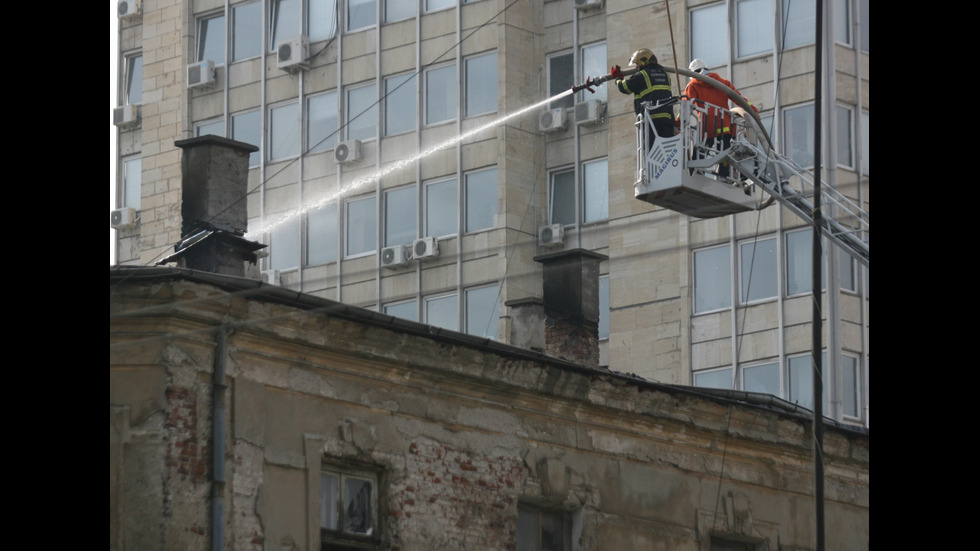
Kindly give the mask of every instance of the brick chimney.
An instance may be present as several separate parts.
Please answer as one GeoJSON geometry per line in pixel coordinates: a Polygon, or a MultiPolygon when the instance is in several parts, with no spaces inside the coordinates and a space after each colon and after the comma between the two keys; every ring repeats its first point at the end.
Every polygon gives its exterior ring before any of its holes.
{"type": "Polygon", "coordinates": [[[584,249],[573,249],[534,257],[534,260],[543,264],[543,300],[545,324],[545,353],[559,358],[594,367],[599,365],[598,323],[599,319],[599,263],[609,257],[584,249]]]}
{"type": "Polygon", "coordinates": [[[176,141],[175,145],[183,150],[181,165],[182,174],[181,241],[175,247],[175,252],[159,263],[177,262],[178,266],[210,272],[245,277],[246,262],[257,263],[256,251],[266,245],[244,239],[247,228],[247,205],[246,201],[249,154],[259,149],[252,145],[212,135],[176,141]]]}

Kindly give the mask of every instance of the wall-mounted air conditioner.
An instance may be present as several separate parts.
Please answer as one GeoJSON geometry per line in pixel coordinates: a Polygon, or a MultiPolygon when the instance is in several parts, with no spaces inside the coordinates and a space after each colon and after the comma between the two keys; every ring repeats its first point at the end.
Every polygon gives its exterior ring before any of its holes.
{"type": "Polygon", "coordinates": [[[413,241],[412,249],[413,259],[420,260],[437,257],[439,254],[438,240],[434,237],[423,237],[413,241]]]}
{"type": "Polygon", "coordinates": [[[556,108],[554,109],[549,109],[541,113],[539,117],[539,130],[545,132],[556,132],[564,129],[566,125],[566,121],[564,108],[556,108]]]}
{"type": "Polygon", "coordinates": [[[121,229],[131,227],[135,225],[138,218],[138,214],[136,210],[130,207],[123,207],[123,208],[112,210],[110,214],[110,226],[114,229],[121,229]]]}
{"type": "Polygon", "coordinates": [[[554,224],[540,227],[538,233],[538,244],[541,246],[549,246],[563,244],[564,242],[564,226],[561,224],[554,224]]]}
{"type": "Polygon", "coordinates": [[[275,269],[270,269],[261,271],[262,282],[266,284],[275,285],[280,285],[281,279],[280,271],[275,269]]]}
{"type": "Polygon", "coordinates": [[[605,104],[600,100],[590,100],[575,105],[575,112],[576,124],[580,125],[587,124],[596,124],[600,122],[605,112],[605,104]]]}
{"type": "Polygon", "coordinates": [[[358,140],[352,140],[338,143],[334,150],[334,158],[336,162],[342,164],[355,162],[361,159],[361,142],[358,140]]]}
{"type": "Polygon", "coordinates": [[[277,50],[278,60],[277,64],[278,68],[290,72],[294,72],[309,68],[308,57],[309,43],[307,35],[300,35],[288,39],[280,40],[277,45],[277,50]]]}
{"type": "Polygon", "coordinates": [[[117,16],[121,19],[129,19],[137,17],[140,13],[140,5],[139,0],[119,0],[117,4],[117,16]]]}
{"type": "Polygon", "coordinates": [[[578,9],[583,10],[600,9],[603,5],[603,0],[575,0],[575,7],[578,9]]]}
{"type": "Polygon", "coordinates": [[[118,127],[124,128],[134,126],[139,122],[139,105],[128,104],[114,109],[113,114],[113,124],[118,127]]]}
{"type": "Polygon", "coordinates": [[[216,72],[214,62],[210,60],[204,60],[188,65],[187,70],[187,88],[190,89],[209,87],[214,85],[216,81],[216,72]]]}
{"type": "Polygon", "coordinates": [[[388,269],[392,269],[406,265],[411,259],[411,248],[407,245],[395,245],[397,246],[386,247],[381,250],[381,266],[388,269]]]}

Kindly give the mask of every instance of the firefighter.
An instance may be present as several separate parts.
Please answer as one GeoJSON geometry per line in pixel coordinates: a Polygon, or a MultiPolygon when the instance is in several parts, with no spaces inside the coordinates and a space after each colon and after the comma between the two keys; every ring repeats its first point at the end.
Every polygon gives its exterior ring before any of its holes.
{"type": "MultiPolygon", "coordinates": [[[[702,135],[708,148],[715,147],[716,139],[721,141],[722,150],[727,150],[731,146],[732,130],[731,118],[727,110],[729,99],[725,92],[697,79],[692,78],[686,87],[684,93],[696,106],[707,109],[707,113],[699,113],[702,135]]],[[[732,83],[714,72],[709,72],[705,62],[700,59],[694,59],[689,66],[689,70],[709,77],[728,87],[741,96],[740,92],[734,87],[732,83]]],[[[730,171],[727,159],[719,167],[719,175],[727,177],[730,171]]]]}
{"type": "MultiPolygon", "coordinates": [[[[669,77],[651,50],[645,48],[635,51],[629,61],[629,66],[641,69],[624,80],[618,66],[613,68],[612,76],[617,78],[616,83],[618,90],[625,94],[632,94],[634,99],[634,110],[637,115],[642,114],[644,110],[642,104],[649,101],[654,104],[661,100],[669,99],[671,95],[669,77]]],[[[675,131],[672,106],[664,106],[654,109],[651,113],[651,118],[657,134],[664,137],[673,136],[675,131]]],[[[655,139],[651,135],[650,143],[655,139]]]]}

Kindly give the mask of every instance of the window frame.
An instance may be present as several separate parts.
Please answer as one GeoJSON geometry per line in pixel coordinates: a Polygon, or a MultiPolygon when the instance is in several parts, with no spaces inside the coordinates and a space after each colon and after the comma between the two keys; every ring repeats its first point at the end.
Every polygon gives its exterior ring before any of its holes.
{"type": "Polygon", "coordinates": [[[718,366],[705,369],[701,369],[696,371],[692,371],[692,386],[699,388],[710,388],[728,390],[734,389],[735,381],[734,371],[731,365],[724,366],[718,366]],[[715,386],[700,384],[698,384],[698,376],[710,376],[719,374],[723,372],[728,372],[727,374],[729,382],[727,386],[715,386]]]}
{"type": "MultiPolygon", "coordinates": [[[[499,112],[499,81],[498,77],[499,73],[499,59],[497,49],[466,57],[463,61],[463,100],[462,117],[467,118],[481,116],[499,112]],[[492,108],[487,110],[471,112],[470,107],[471,103],[479,105],[480,102],[471,100],[471,94],[470,63],[477,60],[481,60],[492,56],[494,60],[493,67],[493,79],[492,108]]],[[[482,86],[477,81],[472,88],[474,92],[486,92],[489,88],[482,86]]]]}
{"type": "MultiPolygon", "coordinates": [[[[567,511],[541,508],[525,502],[518,502],[517,534],[515,534],[517,551],[541,551],[543,518],[547,516],[553,519],[560,519],[561,543],[560,551],[569,551],[573,549],[572,544],[571,529],[573,524],[572,513],[567,511]],[[530,535],[536,540],[532,542],[521,541],[528,527],[528,522],[535,523],[531,527],[534,533],[530,535]]],[[[556,549],[552,545],[551,549],[556,549]]]]}
{"type": "Polygon", "coordinates": [[[226,137],[227,131],[224,116],[205,120],[194,123],[194,133],[195,137],[200,137],[206,135],[215,135],[221,137],[226,137]],[[202,133],[202,130],[208,127],[220,124],[221,133],[217,134],[210,132],[202,133]]]}
{"type": "Polygon", "coordinates": [[[263,8],[263,2],[258,0],[251,2],[244,2],[230,7],[232,16],[228,44],[231,50],[230,55],[230,62],[238,62],[261,57],[265,51],[262,46],[263,8]],[[259,47],[250,49],[240,56],[238,52],[240,46],[250,45],[252,38],[259,47]],[[256,36],[244,36],[249,27],[256,36]],[[245,15],[258,19],[253,21],[248,21],[245,15]],[[243,11],[246,9],[252,9],[255,13],[243,11]],[[244,24],[240,28],[239,23],[244,24]]]}
{"type": "Polygon", "coordinates": [[[365,142],[378,139],[378,95],[377,84],[371,80],[369,82],[356,84],[345,87],[344,92],[344,132],[347,140],[356,139],[365,142]],[[374,94],[369,97],[370,106],[365,109],[351,118],[353,111],[351,107],[351,95],[369,89],[373,89],[374,94]],[[356,120],[364,116],[368,117],[364,120],[370,120],[373,130],[372,136],[352,136],[350,131],[360,129],[352,123],[356,120]]]}
{"type": "Polygon", "coordinates": [[[456,176],[448,176],[427,181],[423,183],[423,224],[422,231],[425,236],[430,236],[438,238],[450,237],[454,237],[458,235],[460,230],[460,218],[459,195],[460,191],[459,180],[456,176]],[[436,186],[448,184],[452,182],[453,195],[451,208],[438,209],[437,212],[433,212],[434,209],[430,208],[430,189],[436,186]],[[451,212],[454,218],[453,223],[453,230],[449,233],[438,233],[432,229],[433,224],[431,222],[434,216],[444,215],[447,212],[451,212]]]}
{"type": "MultiPolygon", "coordinates": [[[[692,284],[694,288],[692,292],[693,308],[692,306],[693,315],[709,314],[724,311],[731,308],[733,303],[732,298],[732,275],[731,244],[727,242],[725,243],[699,248],[692,251],[692,269],[693,279],[692,284]],[[699,309],[698,294],[698,265],[697,258],[700,253],[707,253],[710,251],[716,251],[724,248],[726,252],[725,257],[726,261],[724,265],[727,270],[727,278],[725,286],[727,297],[727,304],[699,309]]],[[[713,288],[718,288],[718,285],[701,285],[713,288]]],[[[716,269],[722,266],[716,265],[716,269]]],[[[717,301],[711,301],[712,304],[717,301]]]]}
{"type": "Polygon", "coordinates": [[[733,10],[735,36],[732,42],[734,53],[734,58],[739,61],[771,55],[775,41],[774,34],[773,21],[770,16],[773,12],[774,0],[735,0],[733,10]],[[750,36],[768,39],[767,44],[759,50],[746,53],[741,52],[742,44],[742,36],[750,36]],[[743,15],[740,7],[755,2],[768,2],[767,9],[763,9],[764,17],[754,17],[747,14],[743,15]],[[750,23],[760,22],[764,29],[760,31],[742,27],[743,20],[750,23]],[[765,33],[764,37],[759,35],[765,33]]]}
{"type": "MultiPolygon", "coordinates": [[[[689,37],[688,48],[691,59],[700,58],[706,63],[709,68],[722,66],[728,63],[731,53],[731,35],[728,23],[728,17],[727,2],[716,2],[695,7],[688,10],[688,21],[689,37]],[[696,28],[700,24],[696,19],[696,14],[706,15],[709,10],[719,10],[724,20],[719,29],[713,29],[703,34],[708,37],[719,34],[718,30],[724,30],[724,35],[721,42],[725,48],[720,48],[716,40],[712,40],[702,46],[695,47],[695,40],[703,38],[696,28]],[[719,52],[711,56],[703,52],[719,52]]],[[[716,21],[704,21],[705,24],[716,24],[716,21]]],[[[716,18],[718,14],[713,14],[716,18]]]]}
{"type": "MultiPolygon", "coordinates": [[[[213,11],[200,15],[196,18],[195,25],[196,34],[195,39],[195,61],[200,62],[206,60],[213,61],[216,67],[225,65],[227,54],[228,45],[227,34],[227,21],[225,12],[223,11],[213,11]],[[221,22],[220,28],[221,30],[220,45],[221,53],[220,57],[213,58],[205,56],[207,44],[204,44],[205,48],[202,49],[202,38],[206,40],[207,30],[203,27],[204,23],[212,21],[220,18],[221,22]]],[[[212,42],[212,47],[216,46],[212,42]]],[[[206,29],[210,29],[209,25],[206,29]]]]}
{"type": "Polygon", "coordinates": [[[452,292],[433,294],[423,297],[422,308],[423,323],[444,329],[458,332],[460,325],[460,303],[458,293],[452,292]],[[448,327],[444,325],[435,325],[430,318],[430,313],[429,306],[434,303],[452,298],[454,302],[451,310],[455,313],[453,327],[448,327]]]}
{"type": "Polygon", "coordinates": [[[305,99],[305,106],[306,110],[303,118],[304,126],[304,154],[318,153],[335,149],[340,132],[339,94],[337,88],[318,93],[307,95],[305,99]],[[319,102],[331,96],[333,97],[332,111],[327,109],[328,116],[314,119],[315,106],[319,112],[319,102]],[[311,135],[311,128],[319,129],[323,126],[327,126],[325,138],[320,139],[319,130],[315,136],[311,135]],[[333,124],[331,129],[328,124],[331,119],[330,114],[332,115],[333,124]],[[313,123],[317,123],[314,128],[313,123]]]}
{"type": "Polygon", "coordinates": [[[236,125],[235,124],[236,119],[247,116],[256,118],[257,127],[248,133],[253,134],[259,143],[254,145],[260,150],[250,153],[249,161],[249,169],[261,167],[263,161],[264,147],[263,131],[262,126],[263,122],[262,113],[260,108],[253,108],[244,110],[231,114],[230,118],[232,139],[246,143],[252,143],[246,139],[250,136],[238,136],[235,132],[236,125]]]}
{"type": "Polygon", "coordinates": [[[360,547],[365,545],[374,546],[380,543],[384,522],[380,509],[382,501],[380,494],[380,483],[381,473],[362,469],[350,468],[344,465],[325,462],[321,465],[318,492],[318,525],[322,549],[329,549],[336,545],[360,547]],[[369,533],[349,532],[344,525],[348,501],[346,495],[347,481],[351,479],[369,482],[372,489],[370,499],[370,510],[371,520],[369,533]],[[333,505],[334,518],[337,527],[333,529],[324,526],[324,521],[328,514],[325,510],[324,504],[328,495],[324,487],[324,479],[329,476],[336,479],[336,495],[333,505]]]}
{"type": "Polygon", "coordinates": [[[268,232],[269,254],[267,262],[268,268],[283,272],[298,269],[302,264],[302,233],[300,217],[295,215],[295,211],[281,213],[267,214],[266,217],[275,219],[280,216],[285,216],[284,220],[277,224],[268,232]],[[288,262],[280,263],[280,251],[287,251],[289,260],[295,259],[295,262],[288,262]],[[284,242],[279,239],[290,238],[284,242]],[[288,243],[288,248],[281,244],[288,243]]]}
{"type": "Polygon", "coordinates": [[[779,237],[776,233],[771,235],[750,239],[742,240],[737,243],[738,249],[737,269],[738,277],[738,305],[750,305],[762,303],[778,299],[780,292],[779,247],[779,237]],[[751,262],[753,258],[745,258],[745,251],[743,247],[751,245],[755,258],[755,265],[750,267],[753,273],[771,274],[775,281],[771,294],[755,298],[746,296],[747,292],[750,296],[753,289],[746,289],[746,285],[750,283],[743,272],[746,262],[751,262]],[[772,266],[759,265],[759,243],[772,240],[772,266]]]}
{"type": "Polygon", "coordinates": [[[122,105],[141,105],[143,97],[143,55],[142,50],[135,50],[123,54],[123,62],[121,65],[123,69],[122,88],[122,92],[120,96],[123,100],[122,105]],[[139,85],[138,96],[138,101],[133,101],[133,86],[137,81],[139,85]]]}
{"type": "MultiPolygon", "coordinates": [[[[468,171],[463,174],[463,182],[462,191],[464,195],[463,201],[462,226],[463,232],[467,235],[496,229],[499,225],[499,172],[497,164],[492,166],[468,171]],[[470,188],[470,177],[492,171],[495,176],[493,180],[494,201],[487,203],[492,211],[490,214],[492,218],[490,225],[470,228],[471,217],[471,206],[470,199],[471,195],[470,188]]],[[[473,205],[474,208],[478,205],[473,205]]]]}
{"type": "Polygon", "coordinates": [[[344,202],[344,217],[343,221],[344,239],[344,260],[367,257],[375,255],[378,250],[378,225],[377,196],[373,192],[368,194],[347,198],[344,202]],[[363,240],[367,245],[369,238],[373,238],[373,248],[351,252],[351,236],[353,233],[351,223],[353,219],[351,215],[351,205],[357,203],[366,202],[371,201],[371,209],[372,219],[370,223],[360,224],[358,229],[367,230],[363,232],[363,240]]]}
{"type": "Polygon", "coordinates": [[[423,71],[423,127],[434,127],[455,122],[459,117],[459,93],[458,68],[454,62],[450,62],[427,68],[423,71]],[[446,82],[451,85],[435,87],[430,82],[430,76],[451,68],[454,74],[446,82]],[[446,104],[448,117],[437,120],[429,120],[432,109],[429,105],[434,102],[446,104]],[[439,102],[437,97],[430,101],[430,90],[444,88],[447,94],[444,102],[439,102]],[[452,99],[452,106],[448,104],[452,99]]]}
{"type": "Polygon", "coordinates": [[[124,156],[119,159],[119,166],[121,169],[121,174],[119,180],[117,204],[123,207],[132,208],[137,211],[141,210],[142,163],[141,154],[137,154],[124,156]],[[135,182],[130,182],[130,169],[131,163],[136,163],[138,166],[134,174],[138,175],[135,182]],[[135,198],[130,196],[135,194],[135,198]]]}
{"type": "Polygon", "coordinates": [[[304,241],[305,245],[304,266],[308,267],[334,263],[340,260],[340,218],[339,205],[337,201],[331,201],[310,210],[306,215],[306,223],[304,227],[304,241]],[[323,261],[318,257],[311,260],[314,243],[328,243],[323,261]],[[324,228],[324,238],[318,237],[314,238],[314,231],[320,229],[321,224],[324,228]],[[332,228],[327,224],[322,224],[316,220],[321,217],[326,218],[325,222],[332,218],[333,224],[332,228]],[[331,216],[329,210],[333,211],[331,216]]]}
{"type": "Polygon", "coordinates": [[[383,206],[383,216],[382,247],[388,247],[402,245],[410,245],[418,236],[417,201],[418,201],[416,188],[414,184],[396,187],[383,190],[384,203],[383,206]],[[398,242],[392,241],[396,236],[389,233],[394,221],[390,216],[394,211],[391,207],[400,210],[405,210],[411,213],[411,236],[408,241],[398,242]],[[412,202],[412,209],[404,209],[404,202],[407,198],[410,195],[412,202]],[[392,197],[396,194],[401,194],[397,197],[392,197]]]}
{"type": "Polygon", "coordinates": [[[382,16],[384,24],[411,20],[418,16],[418,0],[387,0],[383,0],[383,12],[382,16]],[[397,16],[397,19],[389,18],[388,13],[388,5],[391,3],[395,3],[401,5],[408,5],[408,1],[415,2],[414,8],[410,14],[406,16],[397,16]]]}
{"type": "Polygon", "coordinates": [[[416,132],[418,126],[417,92],[410,85],[411,80],[417,82],[416,73],[409,72],[392,75],[388,75],[384,79],[383,116],[382,120],[384,137],[416,132]],[[395,96],[401,98],[401,102],[406,100],[399,93],[407,95],[406,109],[400,111],[411,111],[411,122],[407,128],[390,131],[390,113],[399,111],[399,109],[393,109],[389,100],[395,96]],[[396,79],[401,80],[389,90],[389,84],[396,79]],[[408,87],[405,91],[401,89],[408,87]]]}
{"type": "MultiPolygon", "coordinates": [[[[549,97],[553,96],[560,92],[570,89],[575,83],[575,58],[573,50],[563,50],[546,55],[547,73],[548,82],[547,82],[549,97]],[[567,62],[567,67],[553,65],[553,61],[559,58],[565,58],[569,58],[567,62]],[[556,76],[563,77],[559,83],[554,82],[556,76]]],[[[574,95],[571,94],[548,103],[549,109],[563,108],[565,109],[574,108],[575,103],[575,99],[574,95]]]]}
{"type": "Polygon", "coordinates": [[[464,299],[463,310],[464,332],[471,335],[495,341],[499,340],[500,298],[500,283],[493,283],[488,285],[480,285],[466,288],[463,293],[464,299]],[[492,313],[488,324],[483,328],[489,331],[483,331],[475,332],[473,327],[471,327],[471,313],[473,313],[471,306],[471,293],[478,293],[492,288],[494,297],[492,308],[492,313]]]}
{"type": "Polygon", "coordinates": [[[419,321],[419,301],[413,297],[414,298],[399,301],[395,301],[387,303],[382,306],[382,312],[387,315],[410,321],[417,322],[419,321]],[[402,307],[411,305],[413,312],[413,318],[408,318],[399,316],[393,313],[389,312],[389,308],[397,308],[402,307]]]}
{"type": "Polygon", "coordinates": [[[373,9],[373,13],[371,16],[371,22],[365,25],[357,27],[351,27],[351,15],[353,12],[351,5],[352,0],[341,0],[345,2],[344,16],[345,22],[345,28],[347,33],[353,33],[362,31],[377,27],[378,23],[378,0],[358,0],[365,4],[370,4],[373,9]]]}
{"type": "MultiPolygon", "coordinates": [[[[579,81],[583,82],[587,77],[601,75],[605,74],[608,70],[606,67],[608,64],[608,49],[606,40],[603,40],[579,46],[578,66],[577,69],[579,76],[579,81]],[[601,47],[603,51],[600,63],[588,67],[587,52],[601,47]]],[[[583,90],[579,94],[577,101],[582,102],[593,100],[599,100],[606,104],[608,103],[608,93],[609,85],[605,86],[598,86],[593,93],[587,93],[583,90]]]]}
{"type": "Polygon", "coordinates": [[[423,13],[435,13],[443,11],[457,7],[457,0],[445,0],[448,4],[440,7],[430,8],[428,3],[436,0],[422,0],[423,8],[423,13]]]}

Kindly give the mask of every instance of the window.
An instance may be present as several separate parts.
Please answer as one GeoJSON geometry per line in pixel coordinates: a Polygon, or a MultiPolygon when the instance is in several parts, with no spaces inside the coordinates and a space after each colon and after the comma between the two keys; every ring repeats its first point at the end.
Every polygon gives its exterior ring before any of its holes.
{"type": "Polygon", "coordinates": [[[395,317],[412,321],[418,321],[418,309],[416,300],[407,301],[398,303],[388,304],[384,306],[384,313],[395,317]]]}
{"type": "Polygon", "coordinates": [[[837,106],[835,112],[836,116],[837,144],[837,165],[850,168],[854,166],[852,153],[853,149],[852,130],[852,110],[846,107],[841,106],[837,106]]]}
{"type": "Polygon", "coordinates": [[[595,161],[583,164],[584,192],[584,207],[585,215],[584,222],[589,223],[608,219],[608,163],[606,159],[595,161]]]}
{"type": "Polygon", "coordinates": [[[122,159],[123,168],[122,207],[130,207],[136,210],[140,210],[141,202],[141,157],[137,156],[122,159]]]}
{"type": "Polygon", "coordinates": [[[589,223],[608,220],[608,161],[604,159],[583,163],[582,168],[583,191],[581,216],[576,206],[576,196],[575,175],[573,170],[567,169],[552,173],[550,181],[550,223],[555,224],[572,225],[580,222],[589,223]]]}
{"type": "Polygon", "coordinates": [[[492,53],[470,58],[465,61],[465,116],[469,117],[489,113],[496,112],[498,107],[497,53],[492,53]]]}
{"type": "Polygon", "coordinates": [[[337,4],[338,0],[307,0],[307,32],[310,42],[318,42],[335,36],[337,31],[337,4]]]}
{"type": "Polygon", "coordinates": [[[729,42],[726,3],[717,3],[709,6],[691,10],[690,15],[691,43],[691,59],[700,58],[710,67],[722,66],[728,62],[728,46],[729,42]]]}
{"type": "Polygon", "coordinates": [[[452,120],[456,118],[457,106],[457,81],[455,65],[449,65],[425,71],[425,120],[427,125],[435,124],[452,120]]]}
{"type": "Polygon", "coordinates": [[[858,369],[858,358],[847,355],[842,355],[841,372],[841,399],[842,415],[849,417],[856,418],[860,417],[860,385],[858,369]]]}
{"type": "Polygon", "coordinates": [[[730,249],[728,245],[700,250],[694,252],[694,312],[699,313],[731,307],[731,288],[730,249]]]}
{"type": "Polygon", "coordinates": [[[783,48],[788,49],[815,43],[815,18],[816,10],[814,0],[782,0],[782,10],[783,48]]]}
{"type": "Polygon", "coordinates": [[[786,243],[786,290],[787,296],[791,296],[805,293],[812,292],[812,264],[811,260],[813,255],[812,238],[812,230],[806,229],[787,233],[785,237],[786,243]]]}
{"type": "Polygon", "coordinates": [[[456,0],[424,0],[425,4],[425,11],[430,12],[445,9],[456,6],[456,0]]]}
{"type": "Polygon", "coordinates": [[[425,323],[431,325],[455,331],[459,329],[458,316],[457,297],[455,294],[425,298],[425,323]]]}
{"type": "Polygon", "coordinates": [[[496,218],[498,205],[497,190],[497,167],[470,173],[465,175],[465,196],[466,204],[465,209],[466,217],[465,224],[467,233],[490,229],[496,226],[496,218]]]}
{"type": "MultiPolygon", "coordinates": [[[[575,84],[574,65],[574,56],[572,52],[555,54],[548,57],[548,87],[549,97],[553,97],[559,93],[567,91],[575,84]]],[[[574,106],[574,96],[569,95],[549,103],[549,108],[569,108],[574,106]]]]}
{"type": "Polygon", "coordinates": [[[742,58],[772,51],[774,41],[772,19],[773,7],[772,0],[738,0],[736,7],[737,33],[737,57],[742,58]]]}
{"type": "Polygon", "coordinates": [[[225,18],[223,12],[222,14],[205,17],[198,20],[197,51],[196,61],[210,60],[218,64],[223,64],[225,61],[225,18]]]}
{"type": "Polygon", "coordinates": [[[704,388],[733,389],[732,370],[730,366],[726,368],[694,372],[694,386],[704,388]]]}
{"type": "Polygon", "coordinates": [[[347,91],[347,120],[346,124],[348,139],[355,139],[364,140],[376,138],[377,97],[376,86],[372,84],[356,88],[352,88],[347,91]]]}
{"type": "MultiPolygon", "coordinates": [[[[610,71],[607,64],[606,43],[601,43],[582,47],[581,52],[581,81],[585,80],[586,76],[595,76],[604,75],[610,71]]],[[[605,103],[608,101],[608,91],[609,85],[595,87],[594,94],[584,91],[580,93],[580,101],[599,100],[605,103]]]]}
{"type": "MultiPolygon", "coordinates": [[[[814,104],[800,106],[787,108],[783,112],[785,154],[789,156],[802,167],[807,168],[814,166],[814,149],[813,145],[814,121],[814,104]]],[[[844,106],[836,106],[835,111],[837,131],[836,141],[837,161],[838,166],[853,167],[853,127],[851,109],[844,106]]]]}
{"type": "Polygon", "coordinates": [[[742,389],[746,391],[751,392],[770,394],[778,397],[782,395],[780,377],[780,368],[778,362],[773,362],[757,365],[747,366],[742,369],[742,389]]]}
{"type": "Polygon", "coordinates": [[[499,285],[490,285],[492,286],[479,287],[466,290],[465,296],[466,304],[466,333],[497,341],[499,316],[498,305],[499,285]]]}
{"type": "MultiPolygon", "coordinates": [[[[261,147],[261,115],[260,111],[256,110],[232,115],[232,138],[235,140],[261,147]]],[[[262,154],[261,150],[250,154],[249,167],[256,167],[261,164],[262,154]]]]}
{"type": "Polygon", "coordinates": [[[457,182],[455,178],[428,183],[425,188],[425,223],[424,234],[428,236],[442,237],[456,234],[458,230],[457,182]]]}
{"type": "Polygon", "coordinates": [[[385,9],[384,20],[388,23],[407,19],[415,17],[417,10],[417,0],[385,0],[385,9]]]}
{"type": "Polygon", "coordinates": [[[259,56],[261,52],[262,27],[261,23],[262,15],[262,3],[257,1],[235,6],[232,10],[233,23],[232,56],[232,61],[238,61],[259,56]]]}
{"type": "Polygon", "coordinates": [[[298,156],[300,152],[300,134],[299,130],[301,122],[298,103],[292,103],[270,108],[270,132],[269,141],[270,147],[269,160],[273,161],[298,156]]]}
{"type": "Polygon", "coordinates": [[[861,43],[861,52],[869,53],[870,42],[869,37],[869,6],[870,0],[859,0],[859,15],[860,31],[861,35],[860,39],[861,43]]]}
{"type": "Polygon", "coordinates": [[[599,319],[598,326],[599,340],[605,340],[609,339],[610,333],[610,283],[609,276],[601,276],[598,281],[599,287],[599,319]]]}
{"type": "Polygon", "coordinates": [[[376,249],[376,204],[374,196],[348,200],[346,210],[346,256],[358,256],[373,253],[376,249]]]}
{"type": "Polygon", "coordinates": [[[842,248],[837,248],[839,265],[840,281],[840,289],[852,292],[857,292],[857,261],[842,248]]]}
{"type": "Polygon", "coordinates": [[[385,135],[393,135],[415,130],[416,124],[416,111],[415,74],[405,74],[391,77],[385,79],[385,119],[385,135]]]}
{"type": "Polygon", "coordinates": [[[195,125],[195,136],[199,137],[207,135],[213,135],[223,137],[225,136],[225,126],[224,119],[216,119],[214,120],[201,122],[195,125]]]}
{"type": "Polygon", "coordinates": [[[575,177],[574,170],[565,170],[560,172],[552,173],[550,191],[550,223],[555,224],[572,225],[577,223],[575,191],[575,177]]]}
{"type": "Polygon", "coordinates": [[[270,233],[269,254],[270,252],[269,263],[270,268],[278,270],[285,270],[299,267],[300,257],[299,224],[299,216],[285,214],[289,216],[282,222],[275,226],[270,233]]]}
{"type": "Polygon", "coordinates": [[[319,497],[321,542],[323,549],[349,549],[345,545],[374,542],[379,539],[381,524],[378,514],[377,476],[373,473],[367,472],[347,471],[329,466],[325,466],[321,472],[319,497]]]}
{"type": "Polygon", "coordinates": [[[547,511],[520,504],[518,510],[517,551],[568,551],[572,550],[570,529],[571,521],[568,514],[560,511],[547,511]]]}
{"type": "Polygon", "coordinates": [[[861,127],[862,139],[862,148],[861,171],[863,175],[870,175],[870,143],[869,136],[870,132],[869,127],[869,119],[870,117],[868,112],[862,112],[861,117],[862,129],[861,127]]]}
{"type": "Polygon", "coordinates": [[[337,91],[331,91],[326,93],[307,97],[307,151],[312,152],[325,151],[334,148],[337,142],[338,122],[337,91]]]}
{"type": "Polygon", "coordinates": [[[271,36],[270,50],[276,50],[279,41],[291,38],[301,34],[301,0],[272,0],[271,5],[271,36]]]}
{"type": "Polygon", "coordinates": [[[336,261],[338,257],[338,233],[339,225],[337,203],[330,203],[316,208],[308,214],[307,223],[307,257],[306,266],[312,266],[336,261]]]}
{"type": "Polygon", "coordinates": [[[124,104],[140,104],[142,100],[143,68],[143,58],[141,53],[125,56],[124,62],[124,104]]]}
{"type": "MultiPolygon", "coordinates": [[[[805,408],[813,410],[813,361],[812,354],[793,356],[788,359],[788,380],[789,392],[788,397],[789,401],[796,403],[805,408]]],[[[830,391],[827,374],[828,369],[826,352],[823,352],[821,363],[823,370],[823,415],[829,415],[828,398],[830,391]]]]}
{"type": "Polygon", "coordinates": [[[784,153],[801,166],[805,168],[813,166],[813,128],[814,108],[812,104],[783,109],[784,153]]]}
{"type": "Polygon", "coordinates": [[[416,237],[416,194],[414,186],[385,192],[385,224],[384,247],[405,244],[411,244],[416,237]]]}
{"type": "Polygon", "coordinates": [[[851,45],[850,28],[850,6],[848,0],[834,0],[833,9],[833,14],[834,22],[833,26],[834,38],[836,42],[849,46],[851,45]]]}
{"type": "Polygon", "coordinates": [[[740,303],[747,303],[776,297],[778,293],[777,239],[774,237],[740,244],[739,248],[740,256],[740,303]]]}
{"type": "Polygon", "coordinates": [[[372,26],[376,24],[376,0],[347,0],[347,27],[348,31],[357,31],[372,26]]]}

